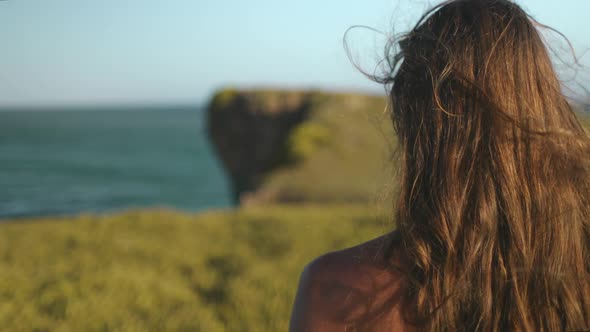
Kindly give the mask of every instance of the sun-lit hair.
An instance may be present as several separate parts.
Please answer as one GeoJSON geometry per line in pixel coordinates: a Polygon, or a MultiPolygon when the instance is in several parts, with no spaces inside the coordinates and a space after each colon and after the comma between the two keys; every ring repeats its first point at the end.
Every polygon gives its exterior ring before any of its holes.
{"type": "Polygon", "coordinates": [[[409,261],[405,314],[406,319],[426,330],[445,331],[543,331],[582,330],[590,328],[590,274],[589,270],[590,238],[590,139],[564,96],[546,46],[538,30],[539,25],[517,5],[508,0],[456,0],[445,2],[427,13],[411,31],[399,40],[399,53],[389,59],[393,73],[385,82],[390,87],[391,115],[399,141],[401,165],[401,185],[396,207],[397,228],[401,241],[399,247],[409,261]]]}

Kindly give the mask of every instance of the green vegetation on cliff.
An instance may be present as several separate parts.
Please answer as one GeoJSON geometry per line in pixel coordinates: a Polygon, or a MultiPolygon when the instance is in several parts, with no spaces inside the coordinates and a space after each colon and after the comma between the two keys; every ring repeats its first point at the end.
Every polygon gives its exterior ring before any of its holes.
{"type": "Polygon", "coordinates": [[[298,276],[305,264],[314,257],[327,251],[356,244],[387,232],[392,227],[369,206],[340,205],[336,206],[275,206],[262,208],[254,207],[194,215],[162,210],[125,212],[111,215],[25,220],[0,224],[0,328],[5,331],[286,331],[298,276]]]}
{"type": "Polygon", "coordinates": [[[292,133],[289,136],[286,146],[287,163],[294,163],[303,162],[311,157],[323,148],[334,143],[332,140],[332,134],[327,127],[313,122],[309,122],[300,125],[294,129],[292,133]]]}
{"type": "Polygon", "coordinates": [[[212,97],[209,107],[209,131],[213,144],[233,183],[237,202],[243,203],[310,202],[365,202],[373,200],[381,191],[391,189],[392,175],[390,158],[396,142],[386,107],[386,98],[352,93],[331,93],[314,91],[242,90],[225,89],[219,91],[212,97]]]}

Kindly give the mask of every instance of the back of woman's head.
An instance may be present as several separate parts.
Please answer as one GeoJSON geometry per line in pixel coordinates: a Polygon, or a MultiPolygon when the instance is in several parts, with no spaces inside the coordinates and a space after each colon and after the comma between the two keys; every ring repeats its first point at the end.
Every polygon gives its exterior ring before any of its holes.
{"type": "Polygon", "coordinates": [[[409,260],[406,317],[410,321],[430,330],[536,330],[590,329],[589,229],[590,197],[589,139],[563,94],[546,47],[534,21],[518,5],[506,0],[457,0],[446,2],[427,13],[414,29],[399,41],[400,50],[391,65],[395,70],[389,80],[393,123],[399,139],[402,171],[400,191],[396,209],[401,246],[409,260]]]}

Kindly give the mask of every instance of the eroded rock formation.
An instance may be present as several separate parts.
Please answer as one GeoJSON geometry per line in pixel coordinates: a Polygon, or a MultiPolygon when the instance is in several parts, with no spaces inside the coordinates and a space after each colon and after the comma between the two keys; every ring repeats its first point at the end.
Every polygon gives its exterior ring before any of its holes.
{"type": "Polygon", "coordinates": [[[234,199],[235,203],[240,203],[245,194],[256,190],[265,174],[271,170],[285,163],[285,145],[291,130],[304,121],[310,108],[311,98],[312,93],[289,91],[238,91],[227,89],[219,92],[213,97],[208,107],[208,126],[209,136],[232,182],[234,199]]]}

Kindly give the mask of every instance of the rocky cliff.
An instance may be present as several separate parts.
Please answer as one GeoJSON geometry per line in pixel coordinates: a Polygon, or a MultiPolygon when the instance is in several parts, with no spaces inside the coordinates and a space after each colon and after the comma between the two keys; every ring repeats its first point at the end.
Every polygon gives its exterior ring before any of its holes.
{"type": "Polygon", "coordinates": [[[384,174],[384,163],[390,150],[393,137],[384,107],[384,98],[354,94],[294,91],[240,90],[225,89],[218,92],[212,97],[208,107],[208,130],[210,139],[232,183],[235,203],[241,203],[312,201],[350,201],[367,200],[377,192],[376,185],[389,179],[384,174]]]}

